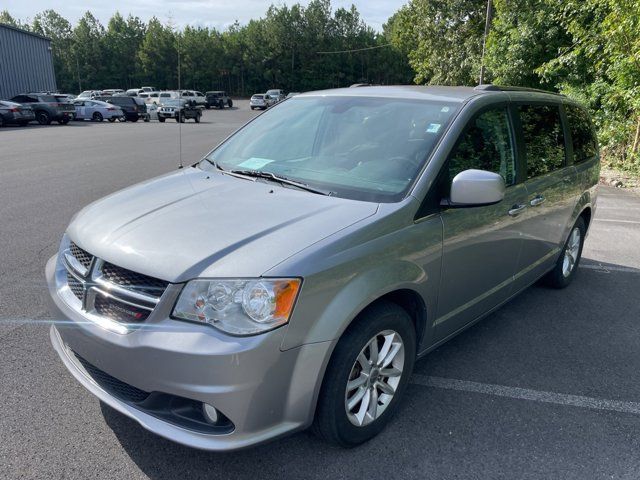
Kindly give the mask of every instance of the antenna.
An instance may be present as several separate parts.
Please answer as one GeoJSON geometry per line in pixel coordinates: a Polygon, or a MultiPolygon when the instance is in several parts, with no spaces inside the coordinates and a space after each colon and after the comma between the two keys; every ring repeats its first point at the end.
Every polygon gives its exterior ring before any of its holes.
{"type": "Polygon", "coordinates": [[[179,148],[178,169],[183,169],[182,152],[182,144],[181,131],[182,119],[180,113],[182,96],[181,85],[181,56],[180,33],[173,19],[172,13],[170,11],[168,23],[172,32],[175,31],[177,48],[177,79],[179,96],[178,115],[176,118],[178,125],[179,132],[178,144],[179,148]]]}
{"type": "Polygon", "coordinates": [[[482,85],[484,83],[485,69],[484,61],[487,37],[489,33],[491,24],[492,16],[492,1],[488,0],[487,3],[486,17],[484,33],[483,38],[482,52],[480,73],[479,80],[479,85],[482,85]]]}
{"type": "MultiPolygon", "coordinates": [[[[177,32],[177,47],[178,45],[177,53],[178,65],[177,63],[178,71],[178,81],[179,103],[178,110],[180,113],[182,96],[181,83],[181,60],[180,43],[180,39],[179,32],[177,32]]],[[[182,153],[181,129],[182,121],[183,121],[182,116],[180,114],[178,123],[179,133],[179,164],[178,168],[181,169],[183,168],[182,153]]]]}

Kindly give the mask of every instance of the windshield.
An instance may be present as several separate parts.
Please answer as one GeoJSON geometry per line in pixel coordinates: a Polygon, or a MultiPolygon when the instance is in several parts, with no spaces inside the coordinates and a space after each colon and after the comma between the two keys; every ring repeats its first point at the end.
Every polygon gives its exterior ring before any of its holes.
{"type": "MultiPolygon", "coordinates": [[[[255,119],[212,152],[207,158],[224,170],[246,170],[268,172],[326,191],[340,197],[379,202],[391,202],[401,200],[414,181],[457,107],[457,104],[399,99],[359,97],[329,96],[325,97],[297,97],[282,103],[255,119]]],[[[202,162],[201,167],[207,169],[213,168],[210,162],[202,162]]]]}

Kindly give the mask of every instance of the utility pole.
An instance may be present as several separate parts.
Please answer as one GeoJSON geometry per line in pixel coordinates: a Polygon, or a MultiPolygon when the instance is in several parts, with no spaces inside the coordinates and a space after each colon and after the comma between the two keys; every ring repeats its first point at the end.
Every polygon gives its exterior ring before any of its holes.
{"type": "Polygon", "coordinates": [[[481,64],[479,82],[480,86],[484,83],[485,71],[484,59],[485,55],[487,37],[489,33],[492,19],[492,0],[487,0],[486,18],[485,25],[483,40],[482,51],[481,64]]]}

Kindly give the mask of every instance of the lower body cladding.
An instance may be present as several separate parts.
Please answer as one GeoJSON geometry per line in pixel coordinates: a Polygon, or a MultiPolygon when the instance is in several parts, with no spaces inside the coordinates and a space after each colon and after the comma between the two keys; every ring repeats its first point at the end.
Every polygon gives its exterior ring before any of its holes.
{"type": "Polygon", "coordinates": [[[252,337],[230,337],[208,326],[178,321],[168,318],[174,301],[161,302],[141,326],[127,334],[119,334],[105,330],[68,305],[58,293],[56,282],[57,261],[54,256],[47,265],[47,278],[57,322],[51,329],[51,339],[54,347],[67,368],[81,384],[106,404],[135,420],[145,428],[165,438],[195,448],[221,451],[237,449],[260,443],[309,426],[313,420],[315,404],[332,342],[305,345],[285,351],[280,350],[287,327],[252,337]]]}

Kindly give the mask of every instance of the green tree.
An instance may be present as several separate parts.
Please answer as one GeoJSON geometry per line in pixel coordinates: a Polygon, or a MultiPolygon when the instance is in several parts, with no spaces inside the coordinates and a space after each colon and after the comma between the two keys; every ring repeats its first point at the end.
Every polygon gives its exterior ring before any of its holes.
{"type": "Polygon", "coordinates": [[[109,20],[103,41],[105,69],[103,84],[111,86],[103,88],[113,88],[117,85],[121,88],[132,88],[139,84],[143,79],[137,56],[145,34],[146,28],[145,24],[137,17],[130,15],[126,19],[117,11],[109,20]]]}
{"type": "Polygon", "coordinates": [[[73,30],[73,40],[72,57],[76,63],[76,70],[78,82],[78,89],[91,89],[108,88],[102,85],[105,77],[104,54],[103,41],[105,33],[104,28],[96,18],[88,11],[80,19],[73,30]]]}
{"type": "Polygon", "coordinates": [[[415,82],[420,83],[451,85],[470,85],[477,84],[481,57],[486,7],[486,0],[412,0],[399,10],[394,19],[392,29],[392,40],[399,50],[408,52],[409,61],[416,73],[415,82]]]}
{"type": "Polygon", "coordinates": [[[177,88],[178,84],[177,73],[178,62],[177,55],[177,41],[176,36],[170,27],[162,24],[155,16],[149,22],[143,39],[138,52],[138,57],[141,63],[142,75],[146,82],[150,83],[158,88],[177,88]]]}
{"type": "Polygon", "coordinates": [[[74,73],[76,69],[75,61],[72,57],[72,53],[74,42],[71,25],[68,20],[63,17],[53,10],[46,10],[35,15],[32,25],[32,30],[37,33],[47,37],[51,39],[52,53],[58,89],[66,92],[75,91],[78,86],[77,79],[74,78],[74,73]]]}

